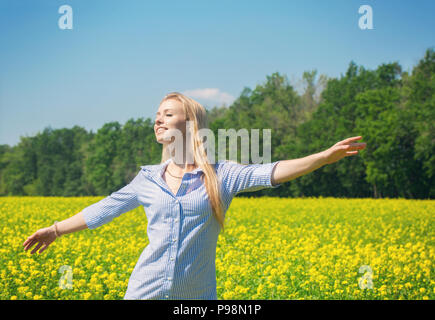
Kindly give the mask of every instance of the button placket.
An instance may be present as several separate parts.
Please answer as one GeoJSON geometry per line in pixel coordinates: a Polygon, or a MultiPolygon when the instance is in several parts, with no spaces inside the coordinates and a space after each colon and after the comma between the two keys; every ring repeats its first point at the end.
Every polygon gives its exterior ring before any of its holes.
{"type": "MultiPolygon", "coordinates": [[[[162,170],[150,170],[155,167],[151,167],[146,172],[148,173],[150,180],[152,180],[156,183],[156,187],[160,187],[159,192],[164,192],[167,199],[168,199],[165,217],[165,227],[171,231],[170,234],[163,238],[166,251],[162,259],[170,259],[165,261],[170,265],[164,266],[163,272],[160,273],[162,282],[159,295],[165,299],[173,299],[172,293],[175,289],[174,285],[179,281],[174,281],[175,277],[175,263],[177,263],[178,245],[184,239],[180,239],[180,236],[183,236],[181,223],[184,218],[182,201],[187,192],[193,191],[199,182],[191,177],[201,169],[197,169],[190,173],[185,173],[182,178],[181,184],[175,196],[170,189],[163,176],[165,165],[167,166],[170,162],[170,158],[165,164],[155,168],[159,168],[162,170]]],[[[190,203],[186,203],[186,206],[189,207],[190,203]]]]}
{"type": "Polygon", "coordinates": [[[175,218],[173,215],[174,222],[172,225],[172,235],[170,248],[169,253],[170,265],[170,269],[166,277],[166,281],[168,289],[169,291],[171,287],[171,281],[173,280],[174,266],[175,257],[177,252],[177,243],[178,237],[176,236],[178,233],[179,227],[178,220],[179,222],[178,213],[179,215],[181,205],[179,200],[175,197],[175,201],[177,205],[177,209],[173,211],[175,211],[175,218]]]}

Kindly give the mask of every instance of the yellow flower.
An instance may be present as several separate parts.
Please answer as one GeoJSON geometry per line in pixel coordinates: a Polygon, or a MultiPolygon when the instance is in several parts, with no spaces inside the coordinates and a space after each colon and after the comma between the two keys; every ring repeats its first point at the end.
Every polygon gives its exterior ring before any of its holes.
{"type": "Polygon", "coordinates": [[[228,300],[228,299],[232,299],[234,297],[234,293],[230,291],[228,291],[223,294],[223,299],[228,300]]]}
{"type": "MultiPolygon", "coordinates": [[[[227,215],[227,231],[219,236],[216,251],[217,289],[219,299],[248,298],[268,299],[415,299],[430,299],[435,292],[435,281],[431,279],[431,270],[435,255],[435,249],[432,245],[435,235],[428,227],[434,216],[435,200],[419,201],[397,199],[271,198],[234,198],[227,215]],[[359,280],[364,279],[366,284],[370,274],[374,289],[360,290],[359,280]],[[360,266],[370,266],[371,272],[358,273],[360,266]],[[403,245],[400,239],[408,239],[403,245]]],[[[130,275],[143,249],[148,243],[146,235],[146,217],[143,213],[143,208],[137,208],[120,216],[117,221],[103,226],[101,231],[88,231],[77,233],[77,241],[63,237],[59,246],[50,247],[45,254],[31,256],[26,252],[13,251],[20,245],[18,240],[29,235],[55,216],[64,219],[102,198],[94,197],[58,198],[30,197],[0,197],[0,227],[7,242],[0,249],[0,253],[6,262],[0,272],[2,287],[0,299],[93,299],[123,299],[130,275]],[[74,274],[74,290],[64,290],[59,287],[59,279],[65,284],[69,282],[66,272],[61,273],[60,266],[70,266],[74,274]],[[125,230],[133,236],[126,241],[125,230]],[[24,226],[21,221],[29,221],[24,226]]]]}

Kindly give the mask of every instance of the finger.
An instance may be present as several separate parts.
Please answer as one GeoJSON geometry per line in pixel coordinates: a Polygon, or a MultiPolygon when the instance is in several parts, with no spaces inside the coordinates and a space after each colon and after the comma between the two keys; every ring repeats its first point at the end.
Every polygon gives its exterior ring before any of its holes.
{"type": "Polygon", "coordinates": [[[23,247],[24,246],[28,243],[34,238],[35,234],[34,234],[30,236],[25,240],[25,242],[23,243],[23,247]]]}
{"type": "Polygon", "coordinates": [[[25,246],[24,250],[26,251],[32,247],[36,241],[37,240],[32,240],[25,246]]]}
{"type": "Polygon", "coordinates": [[[39,242],[35,248],[31,251],[31,254],[33,254],[44,244],[41,242],[39,242]]]}
{"type": "Polygon", "coordinates": [[[363,137],[361,136],[357,136],[355,137],[351,137],[346,139],[339,142],[338,145],[341,145],[348,144],[353,141],[359,140],[363,137]]]}
{"type": "Polygon", "coordinates": [[[351,156],[359,153],[357,152],[359,151],[349,151],[351,152],[346,152],[346,156],[351,156]]]}
{"type": "Polygon", "coordinates": [[[34,239],[26,246],[25,250],[28,250],[32,248],[35,244],[39,242],[39,241],[38,239],[34,239]]]}
{"type": "Polygon", "coordinates": [[[27,251],[32,248],[37,241],[36,240],[32,240],[25,248],[26,252],[27,251]]]}
{"type": "Polygon", "coordinates": [[[350,144],[350,148],[351,150],[364,149],[366,147],[366,143],[352,143],[350,144]]]}
{"type": "Polygon", "coordinates": [[[354,137],[351,137],[347,139],[343,140],[345,141],[345,144],[349,144],[353,142],[354,141],[356,141],[362,139],[362,136],[358,136],[354,137]]]}
{"type": "Polygon", "coordinates": [[[44,245],[39,252],[40,255],[43,251],[45,251],[48,246],[49,245],[44,244],[44,245]]]}

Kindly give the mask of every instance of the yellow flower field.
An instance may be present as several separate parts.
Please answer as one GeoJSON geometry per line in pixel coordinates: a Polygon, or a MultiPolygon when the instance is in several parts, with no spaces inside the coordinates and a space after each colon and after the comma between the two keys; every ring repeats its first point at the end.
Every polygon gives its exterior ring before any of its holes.
{"type": "MultiPolygon", "coordinates": [[[[435,299],[434,265],[434,225],[435,201],[424,200],[306,198],[301,199],[262,198],[235,198],[227,214],[226,231],[219,236],[216,261],[218,299],[435,299]]],[[[148,242],[146,234],[146,218],[142,206],[124,214],[98,229],[81,231],[62,236],[41,254],[24,251],[22,244],[34,231],[71,216],[104,197],[61,198],[57,197],[2,197],[0,201],[2,239],[0,267],[0,299],[122,299],[126,290],[129,277],[140,254],[148,242]]]]}

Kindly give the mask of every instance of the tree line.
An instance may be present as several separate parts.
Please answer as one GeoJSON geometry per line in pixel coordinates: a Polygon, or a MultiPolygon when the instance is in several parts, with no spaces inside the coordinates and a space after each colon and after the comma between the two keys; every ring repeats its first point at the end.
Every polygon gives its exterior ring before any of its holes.
{"type": "MultiPolygon", "coordinates": [[[[218,129],[268,129],[272,129],[272,161],[299,158],[324,150],[344,138],[361,135],[368,146],[360,154],[322,168],[286,183],[276,189],[265,189],[252,193],[240,194],[240,196],[260,196],[265,195],[287,197],[376,197],[425,199],[435,197],[434,171],[435,167],[435,95],[435,51],[430,47],[409,75],[396,61],[380,65],[376,70],[369,70],[351,61],[345,74],[337,78],[329,78],[323,75],[317,76],[317,70],[304,72],[302,79],[303,89],[300,93],[290,84],[286,76],[276,72],[266,77],[266,81],[252,89],[245,87],[239,97],[229,106],[214,107],[208,111],[209,125],[217,137],[218,129]]],[[[142,165],[160,163],[161,145],[156,142],[153,127],[154,119],[129,119],[123,126],[117,122],[106,123],[95,133],[78,126],[72,128],[54,129],[48,127],[32,137],[22,137],[16,146],[0,145],[0,196],[105,196],[121,188],[131,181],[142,165]]]]}

